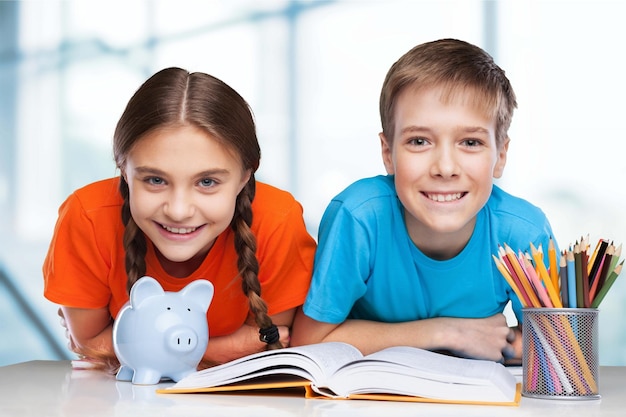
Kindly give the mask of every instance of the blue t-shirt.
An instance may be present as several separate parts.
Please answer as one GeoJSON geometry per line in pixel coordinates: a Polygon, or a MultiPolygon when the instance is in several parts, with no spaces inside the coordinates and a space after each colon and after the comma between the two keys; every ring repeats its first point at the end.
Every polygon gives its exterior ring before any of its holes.
{"type": "Polygon", "coordinates": [[[352,184],[331,201],[321,220],[312,282],[304,307],[305,314],[318,321],[338,324],[349,318],[386,322],[401,322],[438,317],[483,318],[502,312],[510,299],[513,303],[513,310],[521,323],[521,303],[493,262],[492,254],[498,256],[498,246],[505,243],[515,250],[529,251],[531,241],[537,247],[547,248],[552,232],[550,225],[542,210],[524,200],[513,196],[494,185],[488,202],[478,213],[474,231],[465,248],[452,259],[440,261],[427,257],[412,242],[405,226],[402,205],[396,194],[393,176],[379,176],[360,180],[352,184]]]}

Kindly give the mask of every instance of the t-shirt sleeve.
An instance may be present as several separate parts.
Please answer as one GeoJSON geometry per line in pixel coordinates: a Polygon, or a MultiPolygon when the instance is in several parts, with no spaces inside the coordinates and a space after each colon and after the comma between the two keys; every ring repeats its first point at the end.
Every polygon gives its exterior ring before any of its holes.
{"type": "Polygon", "coordinates": [[[256,232],[257,236],[257,256],[259,263],[259,278],[261,285],[261,296],[268,305],[268,314],[273,315],[302,305],[306,296],[310,283],[316,246],[316,242],[306,229],[301,205],[292,198],[290,203],[284,208],[272,214],[261,219],[259,228],[256,232]]]}
{"type": "Polygon", "coordinates": [[[320,224],[318,247],[316,254],[314,271],[310,289],[304,305],[304,311],[306,315],[318,321],[337,324],[343,322],[348,316],[357,300],[363,296],[367,289],[366,283],[371,271],[371,235],[363,223],[338,200],[332,200],[326,210],[320,224]]]}
{"type": "Polygon", "coordinates": [[[51,242],[43,266],[44,288],[44,296],[51,301],[61,305],[82,308],[99,308],[107,306],[110,298],[110,292],[107,282],[109,268],[98,247],[97,234],[93,223],[84,209],[78,197],[73,193],[61,206],[51,242]]]}

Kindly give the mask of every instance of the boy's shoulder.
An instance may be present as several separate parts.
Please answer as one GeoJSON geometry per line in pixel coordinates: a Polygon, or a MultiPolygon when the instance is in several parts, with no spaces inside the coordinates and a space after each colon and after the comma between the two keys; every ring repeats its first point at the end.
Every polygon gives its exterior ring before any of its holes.
{"type": "Polygon", "coordinates": [[[354,209],[371,202],[383,199],[393,198],[397,198],[395,189],[393,176],[387,175],[380,175],[361,179],[354,182],[347,187],[336,196],[333,201],[338,202],[350,209],[354,209]]]}
{"type": "Polygon", "coordinates": [[[513,217],[533,223],[536,222],[543,222],[546,218],[545,214],[539,207],[520,197],[515,196],[494,185],[492,192],[487,204],[488,209],[500,217],[513,217]]]}

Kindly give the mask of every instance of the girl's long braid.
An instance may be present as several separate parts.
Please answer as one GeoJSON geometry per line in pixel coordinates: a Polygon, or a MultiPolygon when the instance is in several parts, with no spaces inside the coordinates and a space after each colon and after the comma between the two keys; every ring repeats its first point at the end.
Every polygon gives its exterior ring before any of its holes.
{"type": "MultiPolygon", "coordinates": [[[[261,287],[258,277],[259,265],[256,256],[256,239],[250,228],[252,221],[252,212],[251,203],[255,193],[255,180],[253,174],[248,183],[240,193],[237,200],[234,217],[232,221],[231,226],[234,232],[234,243],[238,256],[238,267],[242,280],[242,289],[244,293],[248,297],[250,309],[254,315],[257,326],[260,328],[261,337],[263,337],[263,332],[271,329],[277,331],[268,314],[267,306],[265,302],[261,297],[261,287]]],[[[267,344],[269,350],[282,348],[281,343],[277,340],[267,344]]]]}
{"type": "Polygon", "coordinates": [[[121,213],[122,219],[125,229],[123,239],[123,244],[125,251],[125,267],[127,274],[127,290],[130,294],[130,289],[137,280],[145,275],[146,270],[145,257],[147,250],[147,246],[145,237],[132,218],[130,210],[128,185],[124,178],[120,176],[120,181],[119,190],[124,200],[121,213]]]}

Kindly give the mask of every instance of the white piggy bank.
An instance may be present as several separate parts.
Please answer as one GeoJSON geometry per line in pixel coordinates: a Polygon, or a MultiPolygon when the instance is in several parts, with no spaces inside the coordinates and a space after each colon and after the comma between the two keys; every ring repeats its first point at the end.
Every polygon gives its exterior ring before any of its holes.
{"type": "Polygon", "coordinates": [[[214,293],[214,288],[211,282],[204,280],[195,280],[178,292],[164,291],[160,284],[153,278],[145,276],[138,280],[131,289],[129,301],[123,306],[115,320],[113,328],[113,346],[121,367],[116,376],[117,380],[130,381],[134,384],[148,385],[157,383],[163,378],[168,378],[176,382],[190,373],[195,372],[208,344],[208,325],[206,315],[214,293]]]}

